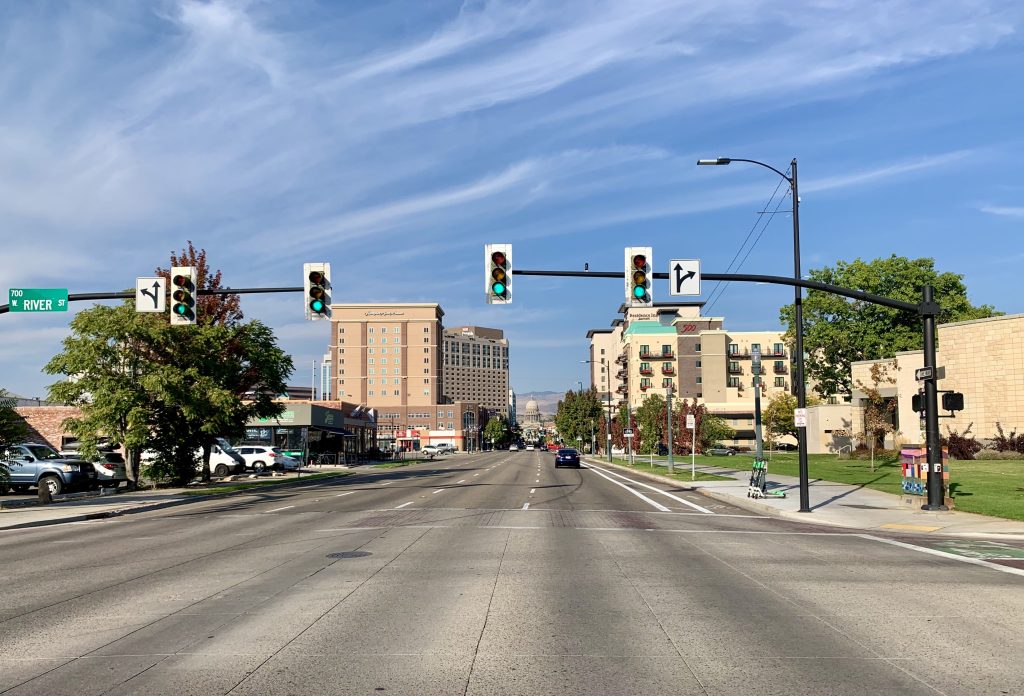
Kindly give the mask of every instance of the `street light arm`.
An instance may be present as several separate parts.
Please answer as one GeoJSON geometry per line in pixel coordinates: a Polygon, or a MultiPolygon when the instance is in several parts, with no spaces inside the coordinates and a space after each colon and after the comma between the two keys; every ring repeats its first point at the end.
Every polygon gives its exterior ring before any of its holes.
{"type": "Polygon", "coordinates": [[[697,165],[727,165],[733,162],[742,162],[755,164],[768,169],[774,172],[784,179],[792,189],[793,183],[793,179],[773,166],[763,162],[751,159],[737,158],[728,158],[721,157],[714,159],[699,159],[697,165]]]}

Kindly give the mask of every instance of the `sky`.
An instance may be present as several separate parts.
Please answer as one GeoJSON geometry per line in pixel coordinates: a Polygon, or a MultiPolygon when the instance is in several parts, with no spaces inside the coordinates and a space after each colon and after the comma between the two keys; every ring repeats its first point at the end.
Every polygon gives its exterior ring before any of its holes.
{"type": "MultiPolygon", "coordinates": [[[[9,288],[66,287],[73,293],[128,289],[192,240],[231,287],[300,286],[303,262],[330,261],[336,302],[440,302],[447,326],[474,324],[504,329],[511,344],[511,385],[519,392],[568,389],[587,379],[588,329],[609,327],[624,296],[622,280],[513,277],[513,304],[489,307],[484,300],[483,244],[512,243],[514,268],[621,271],[625,246],[652,246],[655,271],[666,271],[671,258],[700,258],[703,271],[792,275],[792,230],[786,186],[776,174],[756,166],[696,167],[697,158],[723,156],[761,160],[783,170],[798,158],[803,269],[892,255],[935,257],[938,270],[963,274],[971,302],[1024,313],[1019,269],[1024,262],[1024,40],[1024,4],[1015,0],[817,0],[399,1],[90,0],[0,3],[0,294],[9,288]]],[[[60,347],[78,303],[67,313],[0,314],[0,388],[40,398],[55,379],[40,370],[60,347]]],[[[268,323],[296,363],[292,384],[306,384],[328,341],[328,323],[305,321],[301,295],[243,297],[245,317],[268,323]]],[[[704,282],[705,310],[733,330],[779,329],[778,308],[793,300],[790,287],[704,282]]],[[[668,301],[668,281],[656,281],[653,298],[668,301]]]]}

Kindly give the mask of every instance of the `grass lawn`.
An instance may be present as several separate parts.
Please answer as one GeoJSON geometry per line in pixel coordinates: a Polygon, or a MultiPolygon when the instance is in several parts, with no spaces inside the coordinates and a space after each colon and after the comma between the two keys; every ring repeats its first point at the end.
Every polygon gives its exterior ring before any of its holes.
{"type": "Polygon", "coordinates": [[[235,482],[206,488],[185,490],[181,494],[195,496],[226,493],[264,487],[270,485],[279,485],[283,483],[287,483],[351,475],[352,472],[326,472],[314,474],[304,475],[300,477],[283,480],[279,478],[273,479],[242,482],[235,482]]]}
{"type": "Polygon", "coordinates": [[[403,460],[387,462],[375,465],[374,468],[381,469],[388,469],[406,466],[426,460],[413,459],[415,460],[403,460]]]}
{"type": "MultiPolygon", "coordinates": [[[[964,461],[955,460],[950,463],[950,487],[956,510],[1024,521],[1024,461],[1004,460],[986,460],[964,461]]],[[[871,460],[838,460],[835,455],[811,454],[808,458],[810,480],[820,479],[861,486],[893,494],[901,494],[901,468],[898,460],[875,460],[875,471],[871,470],[871,460]]],[[[748,472],[752,459],[752,453],[743,453],[732,457],[697,456],[695,464],[731,468],[748,472]]],[[[779,475],[798,476],[798,458],[795,452],[775,452],[768,464],[768,471],[779,475]]],[[[675,466],[683,470],[675,477],[682,481],[689,481],[689,457],[678,457],[675,466]]],[[[637,469],[650,469],[649,457],[636,457],[637,469]]],[[[655,471],[664,472],[665,458],[654,457],[655,471]]],[[[628,460],[616,459],[616,463],[628,464],[628,460]]]]}

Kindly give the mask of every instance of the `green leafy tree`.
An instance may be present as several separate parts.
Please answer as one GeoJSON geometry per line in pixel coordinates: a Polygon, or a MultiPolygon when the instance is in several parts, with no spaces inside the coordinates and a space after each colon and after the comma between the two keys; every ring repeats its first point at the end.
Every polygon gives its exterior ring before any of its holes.
{"type": "Polygon", "coordinates": [[[678,455],[691,454],[695,446],[698,454],[702,451],[701,433],[703,432],[703,422],[708,414],[705,404],[697,404],[695,399],[692,404],[688,399],[681,399],[676,402],[673,408],[673,420],[672,424],[673,436],[673,453],[678,455]],[[693,444],[693,434],[690,429],[686,427],[686,420],[688,415],[693,415],[695,419],[695,428],[697,436],[697,442],[693,444]]]}
{"type": "Polygon", "coordinates": [[[734,439],[736,435],[736,431],[725,420],[718,416],[710,413],[705,413],[701,421],[698,432],[700,451],[703,451],[718,443],[734,439]]]}
{"type": "Polygon", "coordinates": [[[489,419],[484,429],[484,437],[492,443],[494,447],[505,447],[511,439],[512,434],[507,420],[499,415],[497,415],[489,419]]]}
{"type": "MultiPolygon", "coordinates": [[[[893,309],[816,290],[809,290],[803,304],[806,380],[815,382],[815,390],[821,396],[851,393],[850,365],[853,361],[890,358],[900,351],[918,350],[923,347],[920,317],[914,313],[893,309]]],[[[989,305],[973,306],[968,299],[962,276],[951,272],[937,273],[933,258],[911,259],[893,255],[868,261],[837,262],[835,266],[811,270],[810,279],[909,302],[920,303],[923,285],[930,284],[935,288],[935,297],[941,308],[938,323],[945,323],[990,317],[999,314],[989,305]]],[[[780,308],[780,319],[787,327],[786,338],[791,347],[794,341],[794,304],[780,308]]]]}
{"type": "Polygon", "coordinates": [[[662,443],[665,437],[667,424],[666,400],[660,395],[655,393],[648,396],[634,414],[639,428],[634,437],[634,446],[637,452],[643,454],[650,454],[655,452],[658,444],[662,443]]]}
{"type": "Polygon", "coordinates": [[[580,441],[589,442],[592,432],[596,432],[599,421],[602,415],[601,403],[596,390],[592,389],[584,391],[568,391],[563,399],[559,401],[555,417],[555,424],[561,441],[570,446],[577,446],[580,441]]]}
{"type": "MultiPolygon", "coordinates": [[[[0,451],[11,445],[23,441],[29,432],[24,420],[15,409],[15,401],[6,390],[0,389],[0,451]]],[[[5,461],[0,458],[0,492],[6,492],[9,482],[9,470],[5,461]]]]}
{"type": "MultiPolygon", "coordinates": [[[[778,439],[786,435],[797,437],[797,429],[794,423],[794,414],[798,401],[796,395],[786,392],[778,392],[771,397],[768,404],[762,412],[762,422],[765,442],[771,448],[777,443],[778,439]]],[[[814,406],[820,404],[821,400],[812,394],[808,394],[806,400],[807,406],[814,406]]]]}
{"type": "Polygon", "coordinates": [[[49,398],[54,401],[79,407],[83,414],[79,417],[66,419],[63,425],[79,439],[83,456],[94,455],[100,439],[109,439],[124,446],[127,452],[129,477],[133,483],[138,481],[140,456],[150,437],[151,399],[144,386],[144,378],[157,366],[152,347],[161,331],[168,328],[168,318],[152,314],[136,312],[132,301],[114,307],[98,305],[78,313],[70,324],[71,333],[63,342],[63,350],[45,365],[44,371],[51,375],[64,374],[70,378],[49,386],[49,398]]]}

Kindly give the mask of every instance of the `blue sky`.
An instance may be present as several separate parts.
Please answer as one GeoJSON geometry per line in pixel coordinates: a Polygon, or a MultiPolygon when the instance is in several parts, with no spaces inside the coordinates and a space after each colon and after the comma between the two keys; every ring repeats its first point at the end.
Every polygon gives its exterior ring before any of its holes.
{"type": "MultiPolygon", "coordinates": [[[[704,272],[724,272],[777,187],[776,175],[753,166],[695,167],[697,157],[730,156],[764,160],[783,170],[793,156],[800,161],[803,267],[892,254],[935,257],[940,270],[964,274],[972,301],[1013,313],[1024,311],[1019,268],[1024,262],[1024,89],[1024,2],[973,0],[888,1],[658,0],[566,2],[115,1],[0,4],[0,292],[10,287],[65,287],[80,293],[130,287],[192,239],[233,287],[300,284],[303,261],[329,260],[338,301],[439,301],[450,325],[475,323],[505,329],[512,345],[512,384],[520,392],[567,389],[586,377],[587,329],[608,326],[622,300],[622,281],[518,278],[510,307],[483,304],[482,244],[511,241],[518,268],[620,270],[624,245],[653,245],[656,270],[666,270],[668,258],[702,258],[704,272]]],[[[0,315],[0,387],[39,397],[53,379],[39,371],[64,338],[71,315],[0,315]]],[[[298,294],[243,299],[245,315],[271,324],[297,364],[294,383],[304,383],[328,341],[325,322],[306,322],[298,294]]],[[[721,294],[710,311],[734,330],[774,328],[791,289],[736,283],[721,294]]],[[[742,271],[791,274],[791,218],[780,213],[768,224],[742,271]]],[[[667,299],[667,283],[660,281],[654,298],[667,299]]]]}

